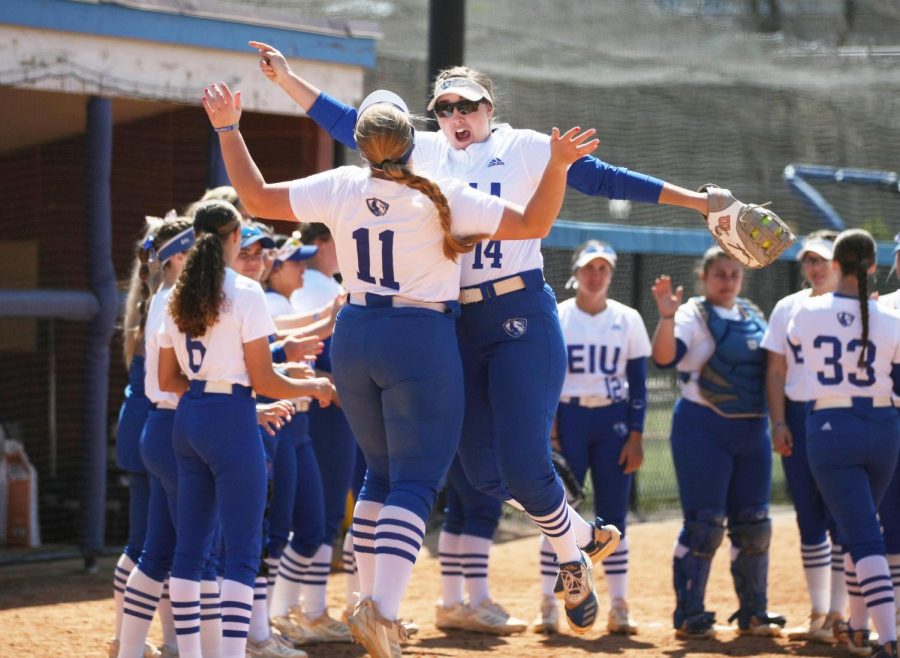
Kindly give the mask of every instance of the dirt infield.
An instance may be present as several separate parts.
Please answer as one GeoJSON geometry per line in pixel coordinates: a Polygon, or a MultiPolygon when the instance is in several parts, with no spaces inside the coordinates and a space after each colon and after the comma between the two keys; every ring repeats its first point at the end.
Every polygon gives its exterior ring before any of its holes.
{"type": "MultiPolygon", "coordinates": [[[[443,634],[433,627],[433,605],[441,592],[435,551],[436,535],[428,536],[400,614],[417,620],[422,630],[403,655],[436,657],[485,655],[523,658],[580,657],[599,653],[632,656],[681,658],[687,656],[849,656],[846,650],[820,645],[806,645],[781,639],[738,638],[733,629],[723,628],[714,640],[684,642],[674,639],[670,626],[673,597],[671,585],[671,548],[679,527],[677,518],[631,525],[631,569],[630,602],[633,616],[641,625],[640,634],[631,638],[612,637],[605,632],[605,611],[608,606],[604,581],[598,576],[598,589],[604,614],[593,631],[579,638],[566,631],[549,639],[530,633],[504,638],[464,633],[443,634]]],[[[0,655],[43,658],[103,656],[113,619],[111,588],[113,559],[105,559],[97,575],[84,574],[78,561],[0,568],[0,655]]],[[[531,620],[538,609],[538,539],[522,524],[505,525],[491,556],[491,583],[493,596],[516,615],[531,620]]],[[[770,571],[770,608],[787,616],[790,625],[801,623],[809,612],[792,511],[774,513],[774,533],[770,571]]],[[[727,565],[727,541],[715,559],[707,601],[721,624],[737,608],[727,565]]],[[[305,648],[312,658],[356,658],[364,655],[360,647],[348,645],[320,645],[305,648]]],[[[339,610],[343,589],[342,576],[335,576],[329,586],[329,601],[339,610]]],[[[159,641],[158,627],[154,625],[151,637],[159,641]]]]}

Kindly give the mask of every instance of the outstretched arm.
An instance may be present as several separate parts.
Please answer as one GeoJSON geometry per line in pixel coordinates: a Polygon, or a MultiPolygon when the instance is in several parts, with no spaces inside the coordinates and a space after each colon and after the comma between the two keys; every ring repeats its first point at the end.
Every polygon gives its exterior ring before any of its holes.
{"type": "Polygon", "coordinates": [[[261,71],[268,79],[277,84],[321,127],[334,139],[355,150],[354,130],[357,114],[356,109],[343,103],[323,92],[303,78],[294,73],[283,54],[271,45],[251,40],[248,44],[259,52],[260,58],[259,66],[261,71]]]}
{"type": "Polygon", "coordinates": [[[217,85],[213,84],[204,91],[203,104],[212,125],[218,134],[223,158],[230,181],[248,212],[253,216],[274,219],[297,221],[290,204],[288,183],[268,184],[253,160],[239,131],[239,122],[241,115],[241,91],[233,93],[223,81],[217,85]]]}
{"type": "Polygon", "coordinates": [[[561,208],[564,199],[566,177],[568,168],[573,161],[596,150],[600,140],[590,138],[597,132],[592,129],[581,132],[579,127],[573,128],[561,136],[558,128],[553,127],[551,138],[551,155],[539,183],[525,209],[509,204],[504,209],[498,229],[492,237],[497,240],[544,238],[548,234],[561,208]]]}

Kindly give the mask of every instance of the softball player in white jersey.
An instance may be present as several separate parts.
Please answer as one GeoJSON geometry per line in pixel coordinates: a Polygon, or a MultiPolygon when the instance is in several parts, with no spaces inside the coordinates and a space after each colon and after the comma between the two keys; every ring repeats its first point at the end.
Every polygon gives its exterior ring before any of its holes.
{"type": "Polygon", "coordinates": [[[773,449],[782,456],[782,464],[795,510],[800,537],[800,551],[811,607],[808,624],[787,631],[790,639],[834,643],[833,628],[843,617],[847,599],[841,543],[810,469],[806,449],[806,425],[808,394],[805,389],[807,379],[801,369],[794,366],[787,340],[788,323],[795,312],[808,298],[833,291],[838,279],[831,264],[835,231],[817,231],[806,238],[798,255],[803,276],[809,287],[784,297],[774,307],[761,345],[767,352],[766,387],[772,431],[773,449]]]}
{"type": "Polygon", "coordinates": [[[488,234],[501,240],[545,236],[561,206],[567,165],[597,147],[597,141],[586,141],[594,132],[553,134],[551,159],[536,192],[523,211],[452,180],[442,189],[406,166],[415,148],[415,134],[404,102],[391,92],[374,92],[363,102],[355,130],[356,143],[370,167],[346,167],[285,184],[265,184],[236,129],[240,114],[240,97],[223,86],[209,89],[203,101],[214,126],[220,131],[220,142],[230,178],[250,211],[259,215],[323,222],[331,229],[351,303],[341,310],[333,341],[334,374],[346,414],[365,455],[368,471],[355,509],[353,530],[362,601],[349,620],[353,634],[376,658],[399,656],[402,628],[396,621],[400,601],[424,535],[425,521],[458,445],[463,407],[462,370],[455,336],[460,265],[457,258],[488,234]]]}
{"type": "Polygon", "coordinates": [[[221,586],[222,658],[244,658],[256,579],[262,547],[261,532],[266,491],[265,451],[257,428],[254,389],[277,399],[313,395],[328,403],[334,389],[324,378],[301,381],[283,377],[273,370],[268,338],[276,330],[266,310],[264,293],[258,283],[236,274],[230,267],[240,249],[240,214],[227,202],[208,202],[197,209],[194,217],[195,243],[170,298],[164,328],[160,334],[159,389],[182,395],[174,418],[173,439],[178,467],[177,537],[169,589],[181,658],[200,658],[199,622],[202,615],[200,581],[206,556],[209,552],[217,520],[221,523],[224,546],[224,578],[221,586]]]}
{"type": "MultiPolygon", "coordinates": [[[[895,601],[897,607],[896,626],[900,635],[900,465],[899,463],[879,509],[879,518],[881,522],[886,545],[887,557],[893,582],[895,601]]],[[[900,312],[900,289],[880,297],[879,302],[889,308],[900,312]]],[[[893,273],[900,279],[900,233],[895,238],[894,259],[893,273]]],[[[895,396],[894,401],[895,406],[900,414],[900,396],[895,396]]]]}
{"type": "Polygon", "coordinates": [[[810,467],[829,510],[833,514],[845,546],[845,566],[852,603],[854,590],[858,590],[865,606],[851,606],[850,626],[844,639],[856,653],[868,652],[867,612],[879,634],[880,649],[874,654],[880,658],[897,655],[894,596],[884,540],[876,513],[895,471],[900,450],[900,423],[892,402],[892,394],[900,391],[900,314],[869,299],[867,278],[876,268],[876,244],[869,233],[858,228],[842,232],[834,244],[834,266],[841,274],[835,292],[808,299],[794,314],[787,331],[795,362],[807,375],[812,406],[807,423],[807,448],[810,467]]]}
{"type": "MultiPolygon", "coordinates": [[[[623,532],[623,536],[616,550],[602,561],[610,598],[607,630],[617,634],[637,633],[637,624],[629,617],[627,604],[628,542],[625,532],[628,501],[635,473],[643,462],[642,438],[646,403],[647,362],[651,352],[650,339],[638,311],[607,297],[617,261],[616,252],[607,244],[594,240],[581,245],[573,254],[572,277],[567,285],[576,287],[576,296],[559,304],[558,310],[567,353],[567,371],[556,418],[556,429],[559,448],[577,478],[583,482],[589,468],[593,484],[595,513],[623,532]]],[[[551,631],[555,603],[553,597],[553,553],[545,538],[541,547],[541,568],[544,599],[536,628],[551,631]]]]}

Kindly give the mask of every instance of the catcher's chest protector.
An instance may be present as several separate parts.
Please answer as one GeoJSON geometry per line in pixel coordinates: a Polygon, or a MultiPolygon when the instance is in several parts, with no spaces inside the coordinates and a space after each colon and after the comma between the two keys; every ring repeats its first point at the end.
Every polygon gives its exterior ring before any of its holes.
{"type": "Polygon", "coordinates": [[[765,373],[766,355],[761,345],[766,326],[762,312],[750,301],[738,297],[737,304],[742,316],[740,320],[732,320],[721,317],[706,300],[695,298],[691,301],[696,304],[715,344],[715,351],[699,373],[698,385],[702,396],[722,415],[728,417],[755,417],[766,415],[765,388],[765,373]]]}

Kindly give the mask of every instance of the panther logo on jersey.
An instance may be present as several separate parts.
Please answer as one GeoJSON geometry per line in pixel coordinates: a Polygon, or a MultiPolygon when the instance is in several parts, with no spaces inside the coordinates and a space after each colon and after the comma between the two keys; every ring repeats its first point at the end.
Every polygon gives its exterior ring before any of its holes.
{"type": "Polygon", "coordinates": [[[855,319],[854,315],[850,313],[841,311],[837,315],[838,322],[845,327],[850,327],[853,323],[855,319]]]}
{"type": "Polygon", "coordinates": [[[525,334],[527,330],[527,320],[524,318],[512,318],[505,321],[502,326],[505,332],[513,338],[519,338],[525,334]]]}
{"type": "Polygon", "coordinates": [[[376,216],[381,216],[385,215],[389,208],[389,204],[375,197],[366,198],[366,203],[371,213],[376,216]]]}

